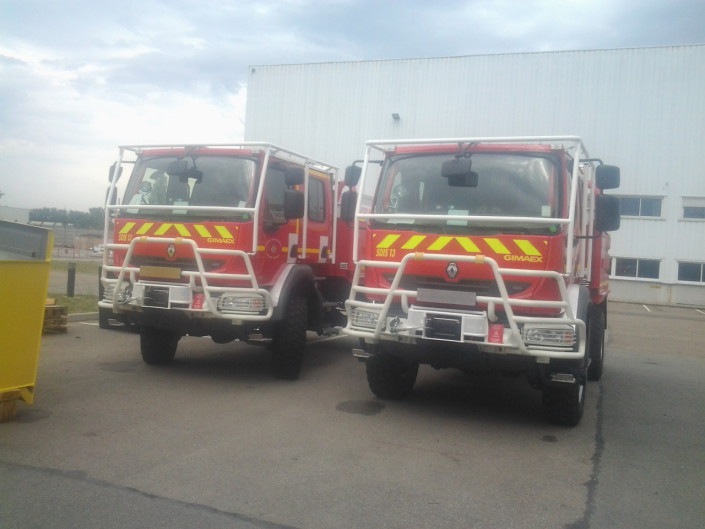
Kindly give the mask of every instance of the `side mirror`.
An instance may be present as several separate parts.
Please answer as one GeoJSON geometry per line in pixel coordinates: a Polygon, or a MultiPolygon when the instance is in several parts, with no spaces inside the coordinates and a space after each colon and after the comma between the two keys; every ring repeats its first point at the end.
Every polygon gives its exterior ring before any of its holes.
{"type": "Polygon", "coordinates": [[[441,169],[441,176],[447,178],[449,186],[456,187],[477,187],[479,179],[478,173],[471,171],[472,162],[470,158],[454,158],[454,159],[443,162],[441,169]]]}
{"type": "Polygon", "coordinates": [[[352,190],[348,190],[343,192],[341,196],[341,202],[340,217],[341,221],[348,223],[353,222],[355,217],[355,210],[357,201],[358,193],[352,190]]]}
{"type": "Polygon", "coordinates": [[[357,186],[361,175],[361,167],[356,165],[351,165],[346,168],[345,173],[344,181],[345,185],[351,188],[357,186]]]}
{"type": "Polygon", "coordinates": [[[287,220],[294,219],[298,219],[304,217],[305,207],[304,192],[288,189],[285,191],[284,204],[284,215],[287,220]]]}
{"type": "Polygon", "coordinates": [[[112,183],[114,176],[115,176],[115,181],[119,180],[120,177],[122,173],[122,167],[120,167],[117,171],[117,175],[116,177],[115,175],[116,173],[117,162],[115,162],[110,166],[109,171],[109,176],[108,181],[112,183]]]}
{"type": "Polygon", "coordinates": [[[303,167],[299,166],[288,166],[284,168],[285,182],[287,186],[296,186],[304,184],[305,176],[305,171],[303,167]]]}
{"type": "Polygon", "coordinates": [[[606,232],[618,230],[620,226],[621,217],[620,202],[619,197],[610,195],[598,195],[596,203],[595,231],[606,232]]]}
{"type": "Polygon", "coordinates": [[[596,187],[603,190],[608,189],[617,189],[620,185],[620,171],[619,167],[610,165],[599,165],[596,169],[596,187]]]}

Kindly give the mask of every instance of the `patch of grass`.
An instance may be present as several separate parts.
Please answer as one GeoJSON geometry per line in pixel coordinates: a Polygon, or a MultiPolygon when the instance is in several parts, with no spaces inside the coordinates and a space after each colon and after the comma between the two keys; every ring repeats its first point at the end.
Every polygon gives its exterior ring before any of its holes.
{"type": "Polygon", "coordinates": [[[76,265],[75,269],[77,273],[89,273],[93,274],[97,277],[99,267],[103,264],[98,260],[80,260],[51,260],[51,271],[68,271],[69,263],[75,263],[76,265]]]}
{"type": "Polygon", "coordinates": [[[57,305],[66,306],[69,314],[86,313],[98,312],[97,302],[98,300],[97,296],[91,295],[76,295],[70,298],[64,295],[60,295],[49,293],[47,297],[55,300],[57,305]]]}

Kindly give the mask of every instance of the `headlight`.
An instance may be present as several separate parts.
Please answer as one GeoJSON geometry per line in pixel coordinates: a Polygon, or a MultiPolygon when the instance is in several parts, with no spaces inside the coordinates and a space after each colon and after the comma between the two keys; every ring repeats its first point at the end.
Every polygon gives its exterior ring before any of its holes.
{"type": "Polygon", "coordinates": [[[107,301],[111,301],[113,300],[114,292],[114,285],[108,285],[104,287],[103,294],[103,300],[107,301]]]}
{"type": "MultiPolygon", "coordinates": [[[[132,294],[132,286],[123,284],[122,288],[118,293],[117,298],[118,302],[123,303],[130,299],[132,294]]],[[[111,284],[104,287],[103,294],[103,300],[107,301],[112,302],[115,296],[115,286],[111,284]]]]}
{"type": "Polygon", "coordinates": [[[379,317],[379,313],[377,312],[359,309],[353,309],[351,316],[351,325],[353,326],[371,328],[375,328],[377,324],[379,317]]]}
{"type": "Polygon", "coordinates": [[[266,304],[264,298],[258,295],[227,295],[227,294],[220,297],[218,301],[218,308],[223,312],[244,313],[242,312],[255,313],[259,313],[266,310],[266,304]]]}
{"type": "Polygon", "coordinates": [[[562,347],[573,347],[577,339],[576,330],[574,326],[567,325],[552,327],[544,327],[525,325],[522,332],[523,341],[527,344],[562,347]]]}

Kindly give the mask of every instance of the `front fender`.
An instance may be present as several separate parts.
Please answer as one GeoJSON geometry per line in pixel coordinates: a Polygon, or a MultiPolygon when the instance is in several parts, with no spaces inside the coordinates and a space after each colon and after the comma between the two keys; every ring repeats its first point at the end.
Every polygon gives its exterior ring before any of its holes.
{"type": "Polygon", "coordinates": [[[309,308],[309,321],[318,321],[321,304],[315,287],[315,279],[313,271],[310,266],[306,265],[290,264],[285,267],[271,291],[272,298],[274,305],[272,321],[279,321],[284,318],[285,309],[290,300],[293,295],[300,294],[305,296],[307,300],[309,308]]]}
{"type": "Polygon", "coordinates": [[[574,284],[567,287],[570,306],[575,317],[587,323],[587,316],[590,299],[590,293],[588,287],[581,285],[574,284]]]}

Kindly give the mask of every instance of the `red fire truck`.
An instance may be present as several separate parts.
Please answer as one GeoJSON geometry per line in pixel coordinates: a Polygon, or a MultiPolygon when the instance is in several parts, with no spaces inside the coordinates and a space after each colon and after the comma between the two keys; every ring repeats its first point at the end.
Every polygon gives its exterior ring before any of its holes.
{"type": "Polygon", "coordinates": [[[619,203],[617,197],[603,194],[603,190],[619,187],[619,169],[590,157],[579,137],[569,137],[473,138],[367,142],[365,160],[346,169],[346,183],[360,189],[355,211],[353,257],[356,267],[347,308],[348,322],[344,332],[360,339],[361,347],[352,352],[366,363],[367,379],[373,393],[382,398],[403,398],[412,391],[420,364],[478,372],[524,374],[532,386],[542,390],[543,409],[550,422],[574,426],[582,418],[587,380],[598,380],[602,374],[607,310],[609,258],[609,231],[619,228],[619,203]]]}
{"type": "Polygon", "coordinates": [[[338,221],[340,190],[336,167],[267,143],[216,145],[122,146],[111,172],[106,211],[104,259],[101,279],[103,294],[99,304],[102,319],[118,318],[139,328],[142,358],[149,364],[166,364],[173,360],[181,336],[209,336],[219,344],[238,339],[250,343],[268,344],[272,352],[273,373],[280,378],[295,379],[299,374],[308,329],[322,334],[344,324],[344,301],[348,295],[353,269],[351,261],[351,223],[338,221]],[[122,169],[129,164],[132,173],[126,183],[120,180],[122,169]]]}

